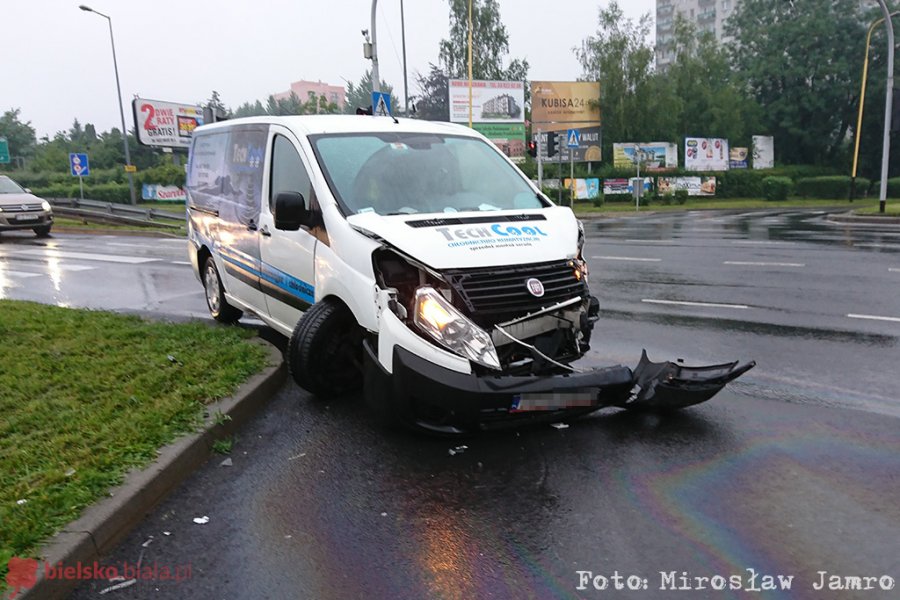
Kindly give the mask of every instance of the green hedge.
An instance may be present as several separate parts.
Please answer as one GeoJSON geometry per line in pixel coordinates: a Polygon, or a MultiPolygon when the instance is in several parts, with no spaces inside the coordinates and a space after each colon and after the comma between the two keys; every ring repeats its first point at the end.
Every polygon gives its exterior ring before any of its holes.
{"type": "MultiPolygon", "coordinates": [[[[128,183],[107,183],[94,185],[84,185],[84,199],[125,204],[131,203],[128,183]]],[[[76,198],[80,197],[79,185],[76,183],[67,185],[61,184],[52,185],[44,188],[33,188],[32,190],[35,195],[46,198],[76,198]]],[[[140,188],[135,191],[140,195],[140,188]]]]}
{"type": "MultiPolygon", "coordinates": [[[[900,198],[900,177],[887,179],[887,198],[896,199],[900,198]]],[[[877,198],[880,197],[880,181],[876,181],[871,184],[871,192],[873,196],[877,198]]],[[[861,189],[860,188],[858,183],[857,190],[861,189]]],[[[858,177],[857,181],[859,181],[858,177]]]]}
{"type": "Polygon", "coordinates": [[[791,194],[793,186],[793,182],[789,177],[781,176],[770,176],[763,179],[763,194],[766,199],[770,201],[784,201],[791,194]]]}
{"type": "MultiPolygon", "coordinates": [[[[851,183],[851,176],[822,176],[820,177],[810,177],[798,179],[795,184],[796,193],[803,197],[808,197],[830,199],[845,199],[849,198],[851,183]]],[[[871,182],[865,178],[856,178],[856,197],[865,197],[871,182]]]]}

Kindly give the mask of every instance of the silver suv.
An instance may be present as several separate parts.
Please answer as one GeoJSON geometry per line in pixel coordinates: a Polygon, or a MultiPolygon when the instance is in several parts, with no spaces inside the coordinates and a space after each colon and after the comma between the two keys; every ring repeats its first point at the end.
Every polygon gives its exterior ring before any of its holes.
{"type": "Polygon", "coordinates": [[[23,188],[9,177],[0,175],[0,231],[19,229],[32,229],[37,236],[42,237],[49,235],[53,221],[53,217],[50,204],[46,201],[31,194],[29,189],[23,188]]]}

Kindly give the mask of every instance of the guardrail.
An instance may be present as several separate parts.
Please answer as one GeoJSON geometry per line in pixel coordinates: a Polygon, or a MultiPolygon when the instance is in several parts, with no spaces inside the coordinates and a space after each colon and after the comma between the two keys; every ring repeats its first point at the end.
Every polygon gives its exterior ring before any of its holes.
{"type": "Polygon", "coordinates": [[[47,198],[57,214],[75,216],[94,221],[125,224],[148,227],[164,227],[178,229],[186,220],[186,214],[166,211],[155,208],[142,208],[134,206],[91,200],[83,200],[71,198],[47,198]]]}

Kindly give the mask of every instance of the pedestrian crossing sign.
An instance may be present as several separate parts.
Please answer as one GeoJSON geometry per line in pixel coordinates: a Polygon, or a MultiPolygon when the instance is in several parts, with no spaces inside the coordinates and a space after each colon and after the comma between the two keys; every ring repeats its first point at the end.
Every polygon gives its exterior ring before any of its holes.
{"type": "Polygon", "coordinates": [[[378,116],[391,116],[390,93],[374,92],[372,94],[372,114],[378,116]]]}
{"type": "Polygon", "coordinates": [[[569,129],[567,132],[567,148],[578,148],[580,145],[580,134],[579,130],[575,129],[569,129]]]}

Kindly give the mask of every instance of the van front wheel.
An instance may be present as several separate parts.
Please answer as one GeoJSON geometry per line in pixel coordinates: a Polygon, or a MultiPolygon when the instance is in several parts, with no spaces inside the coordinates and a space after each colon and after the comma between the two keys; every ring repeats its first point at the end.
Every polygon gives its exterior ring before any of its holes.
{"type": "Polygon", "coordinates": [[[330,396],[346,394],[362,387],[362,331],[351,312],[343,303],[330,297],[316,303],[305,312],[295,327],[288,346],[287,361],[289,371],[298,385],[317,396],[330,396]]]}
{"type": "Polygon", "coordinates": [[[203,281],[208,308],[211,315],[216,321],[229,324],[237,322],[243,314],[242,311],[230,305],[227,301],[224,294],[224,288],[213,259],[210,255],[206,260],[203,267],[203,281]]]}

